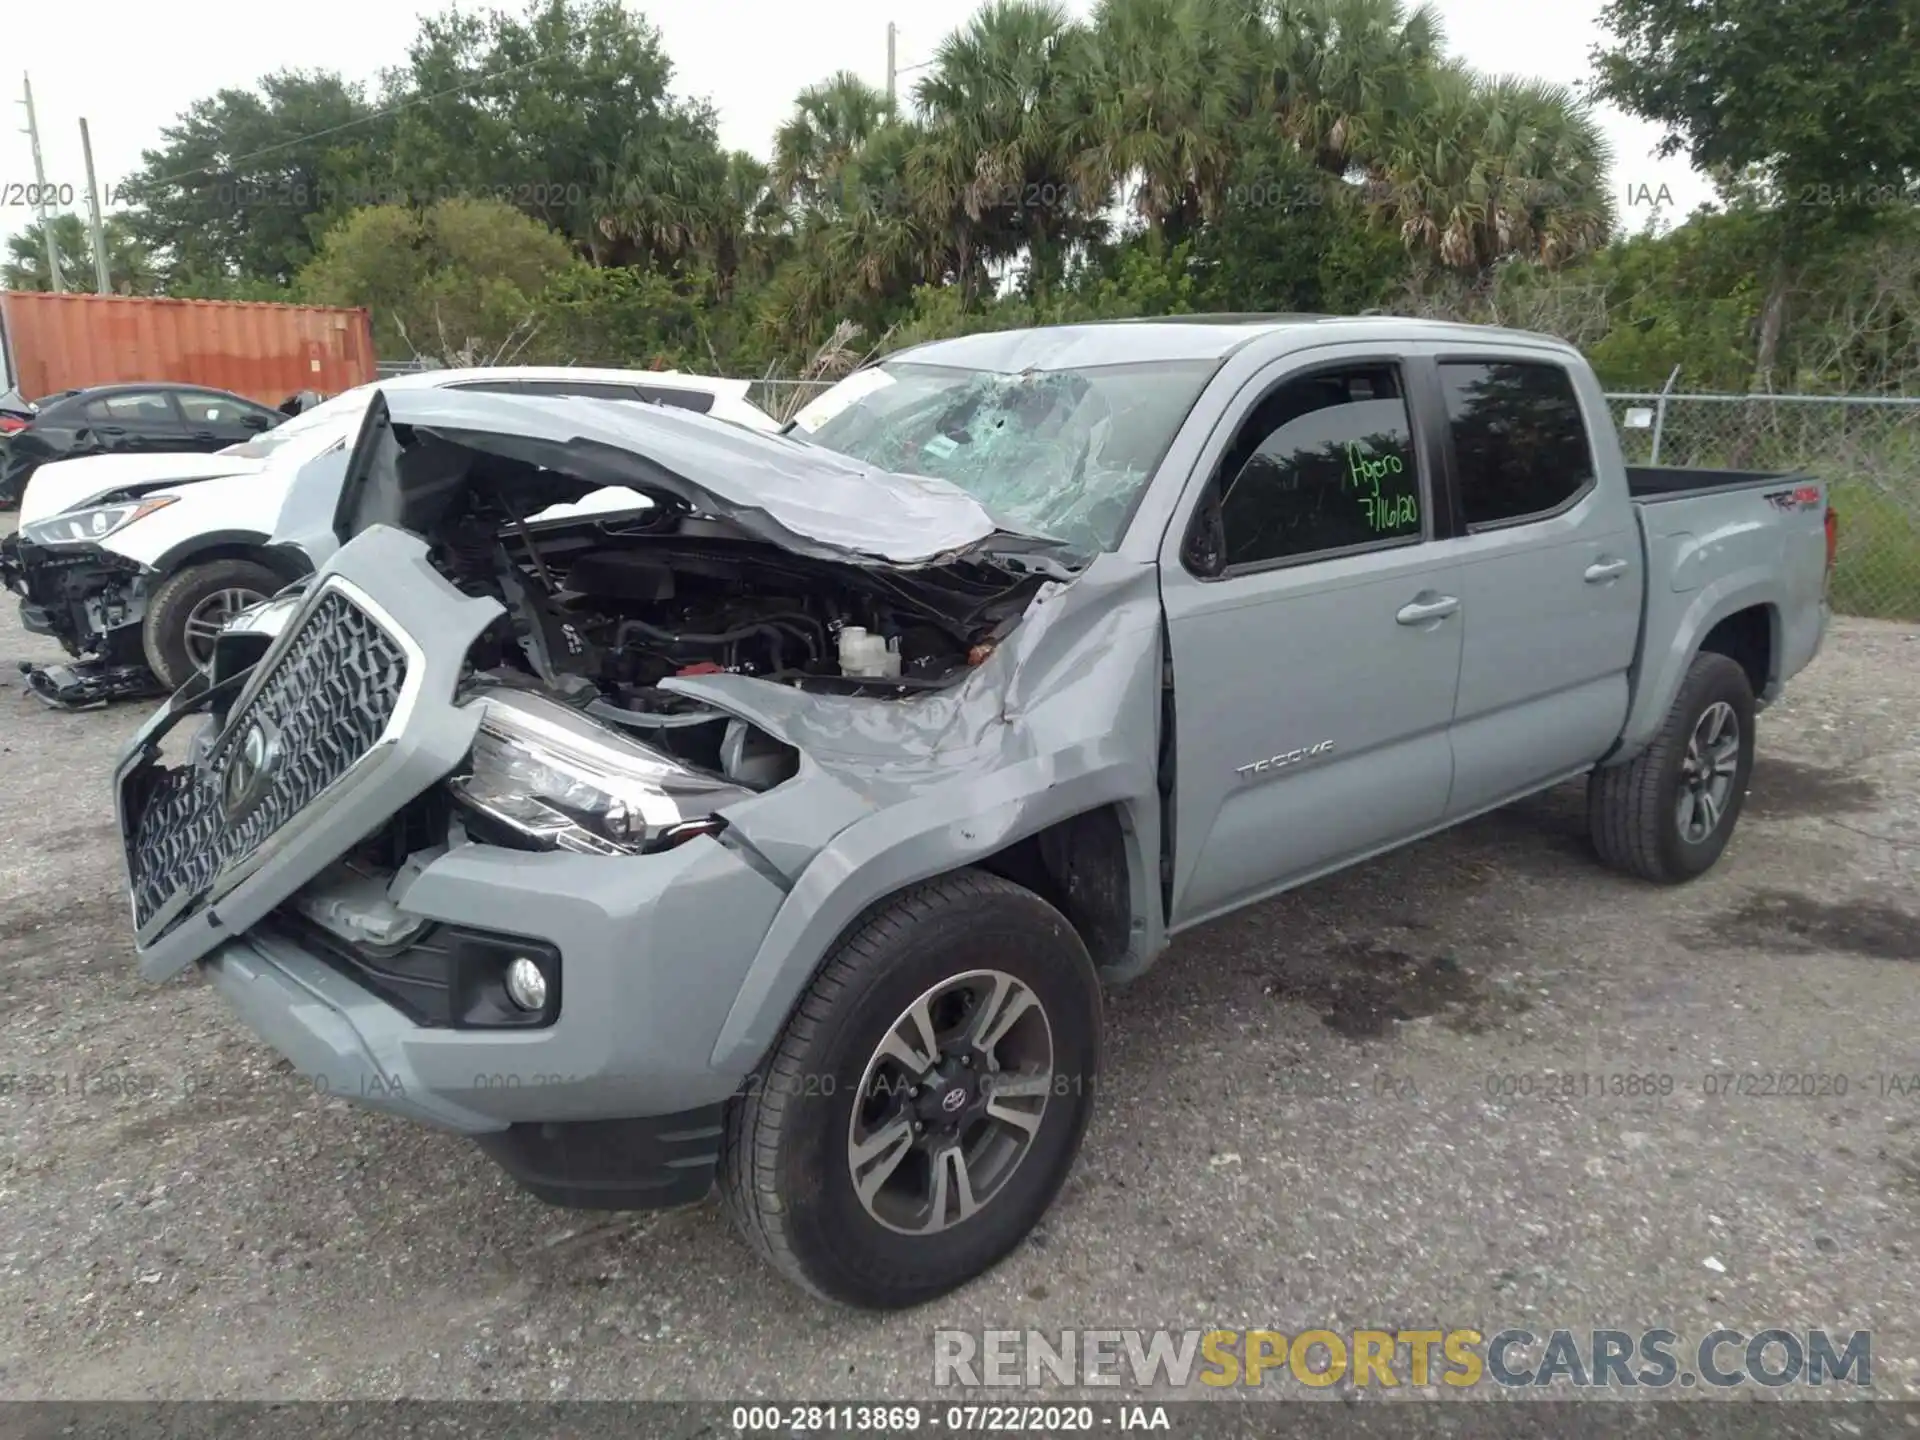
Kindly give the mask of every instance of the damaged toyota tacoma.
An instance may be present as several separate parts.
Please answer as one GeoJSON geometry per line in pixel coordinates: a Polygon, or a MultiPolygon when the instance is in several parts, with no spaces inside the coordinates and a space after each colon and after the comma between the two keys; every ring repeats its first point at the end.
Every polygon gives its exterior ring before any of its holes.
{"type": "Polygon", "coordinates": [[[470,1137],[533,1193],[564,1206],[640,1208],[696,1202],[714,1187],[759,1253],[814,1293],[870,1308],[920,1303],[981,1273],[1017,1245],[1058,1193],[1087,1127],[1101,1070],[1102,985],[1138,976],[1180,931],[1551,785],[1584,778],[1598,857],[1650,882],[1682,882],[1713,865],[1734,831],[1752,762],[1755,714],[1820,647],[1836,529],[1821,482],[1803,476],[1628,468],[1593,374],[1574,350],[1543,336],[1399,320],[1232,317],[1083,326],[967,337],[908,350],[839,383],[778,436],[649,408],[417,390],[374,400],[344,468],[284,511],[285,539],[331,555],[316,574],[228,625],[212,658],[138,734],[115,773],[141,970],[154,981],[196,968],[258,1034],[332,1094],[470,1137]],[[631,511],[528,516],[619,486],[650,502],[631,511]]]}

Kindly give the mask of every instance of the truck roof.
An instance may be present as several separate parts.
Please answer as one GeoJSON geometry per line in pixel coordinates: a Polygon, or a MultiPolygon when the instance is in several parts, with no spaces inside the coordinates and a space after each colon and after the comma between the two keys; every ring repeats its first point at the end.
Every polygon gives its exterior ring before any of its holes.
{"type": "Polygon", "coordinates": [[[1552,336],[1526,331],[1388,315],[1358,316],[1212,314],[1103,321],[981,333],[928,342],[896,353],[889,359],[991,371],[1049,370],[1150,361],[1221,360],[1254,341],[1280,333],[1296,332],[1304,346],[1364,340],[1389,336],[1405,341],[1454,342],[1463,344],[1510,343],[1567,350],[1566,343],[1552,336]]]}

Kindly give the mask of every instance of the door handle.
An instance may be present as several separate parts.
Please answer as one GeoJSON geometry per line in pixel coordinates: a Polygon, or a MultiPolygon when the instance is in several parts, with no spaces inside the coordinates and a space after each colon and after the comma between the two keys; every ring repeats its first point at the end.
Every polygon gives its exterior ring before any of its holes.
{"type": "Polygon", "coordinates": [[[1404,626],[1415,626],[1442,619],[1455,613],[1459,608],[1459,598],[1450,596],[1435,596],[1429,600],[1416,600],[1401,608],[1396,615],[1397,623],[1404,626]]]}
{"type": "Polygon", "coordinates": [[[1623,559],[1613,559],[1594,563],[1585,569],[1584,576],[1587,583],[1602,583],[1612,580],[1625,573],[1629,567],[1629,562],[1623,559]]]}

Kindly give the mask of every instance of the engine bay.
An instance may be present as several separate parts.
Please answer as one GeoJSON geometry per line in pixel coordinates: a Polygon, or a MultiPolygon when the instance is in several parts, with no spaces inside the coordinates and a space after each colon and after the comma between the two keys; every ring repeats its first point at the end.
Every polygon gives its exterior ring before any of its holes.
{"type": "Polygon", "coordinates": [[[442,529],[431,554],[436,567],[465,592],[497,598],[508,612],[475,643],[468,657],[476,683],[534,684],[549,694],[696,764],[731,775],[751,762],[752,740],[732,718],[661,686],[672,677],[735,674],[813,690],[900,700],[956,683],[984,660],[1017,623],[1046,574],[972,559],[911,568],[835,562],[795,554],[737,534],[723,523],[654,509],[535,525],[478,514],[442,529]]]}

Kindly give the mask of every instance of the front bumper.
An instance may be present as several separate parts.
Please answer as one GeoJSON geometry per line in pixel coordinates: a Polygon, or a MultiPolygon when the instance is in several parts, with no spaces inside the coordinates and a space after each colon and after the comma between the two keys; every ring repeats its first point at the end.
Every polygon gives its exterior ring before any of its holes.
{"type": "Polygon", "coordinates": [[[534,853],[463,841],[417,856],[387,888],[388,899],[411,917],[538,945],[557,963],[558,1010],[546,1024],[517,1026],[403,993],[372,964],[314,936],[289,917],[296,897],[459,765],[470,746],[478,715],[455,698],[458,667],[473,636],[499,607],[461,595],[426,565],[423,544],[379,527],[345,547],[255,668],[219,682],[197,675],[136,735],[115,776],[116,796],[129,851],[142,974],[155,981],[196,965],[257,1033],[331,1095],[472,1137],[538,1193],[562,1203],[628,1207],[697,1198],[711,1172],[718,1107],[737,1091],[746,1071],[714,1068],[720,1034],[786,894],[777,876],[705,835],[661,853],[635,856],[534,853]],[[252,762],[269,783],[264,799],[233,801],[239,735],[265,725],[285,736],[284,762],[252,762]],[[168,733],[237,686],[218,737],[208,727],[181,764],[163,762],[168,733]],[[351,674],[392,640],[405,652],[364,686],[351,674]],[[329,727],[358,715],[351,748],[329,727]],[[358,606],[356,628],[340,625],[346,601],[358,606]]]}
{"type": "Polygon", "coordinates": [[[16,532],[0,540],[0,584],[19,597],[19,612],[24,629],[56,639],[73,656],[99,655],[120,663],[144,663],[139,650],[139,626],[144,617],[149,575],[139,564],[94,546],[50,548],[30,544],[16,532]]]}
{"type": "Polygon", "coordinates": [[[701,837],[665,854],[640,857],[533,855],[481,845],[459,846],[426,866],[403,893],[409,912],[473,928],[535,932],[559,950],[562,1001],[554,1023],[537,1029],[459,1029],[419,1024],[361,982],[335,956],[265,924],[224,942],[199,967],[249,1027],[327,1095],[476,1139],[487,1153],[538,1196],[556,1204],[625,1209],[689,1203],[706,1194],[717,1158],[721,1108],[746,1077],[710,1068],[715,1043],[743,977],[785,894],[717,841],[701,837]]]}
{"type": "Polygon", "coordinates": [[[425,866],[402,894],[403,909],[431,920],[545,940],[559,952],[562,1000],[554,1023],[536,1028],[463,1029],[416,1023],[327,952],[278,927],[261,926],[225,942],[202,962],[202,969],[255,1031],[330,1094],[469,1135],[501,1130],[516,1122],[615,1119],[680,1112],[726,1099],[744,1077],[710,1068],[715,1043],[743,977],[785,894],[723,844],[703,837],[661,854],[633,858],[529,853],[476,844],[458,846],[425,866]]]}

